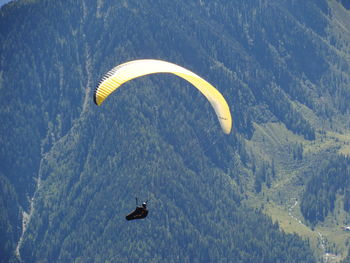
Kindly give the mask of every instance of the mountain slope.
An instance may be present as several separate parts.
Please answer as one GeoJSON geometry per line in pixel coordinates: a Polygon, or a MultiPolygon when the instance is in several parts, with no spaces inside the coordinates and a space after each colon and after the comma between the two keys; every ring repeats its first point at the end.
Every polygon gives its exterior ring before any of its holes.
{"type": "Polygon", "coordinates": [[[165,1],[123,1],[112,4],[101,1],[83,1],[55,3],[51,1],[18,1],[1,8],[0,58],[1,118],[1,168],[0,173],[2,196],[1,232],[8,236],[0,241],[4,254],[3,261],[21,259],[26,262],[84,262],[89,261],[142,262],[230,262],[234,257],[236,262],[316,262],[307,243],[298,236],[284,233],[261,212],[267,212],[288,231],[276,213],[271,213],[273,205],[284,204],[305,188],[294,180],[325,156],[324,151],[337,154],[336,146],[347,140],[341,140],[331,145],[321,142],[322,138],[330,139],[329,132],[336,130],[345,133],[349,126],[348,51],[349,39],[341,34],[348,29],[346,9],[338,2],[310,1],[304,6],[288,1],[215,1],[205,2],[165,1]],[[178,63],[203,76],[223,93],[231,106],[234,122],[234,133],[224,136],[210,106],[190,85],[175,77],[163,75],[142,78],[126,84],[99,108],[92,104],[92,91],[100,76],[115,65],[137,58],[158,58],[178,63]],[[150,216],[146,221],[126,223],[123,218],[133,207],[133,199],[136,195],[143,199],[150,198],[150,216]],[[300,161],[300,143],[308,147],[310,155],[306,154],[305,146],[300,161]]]}

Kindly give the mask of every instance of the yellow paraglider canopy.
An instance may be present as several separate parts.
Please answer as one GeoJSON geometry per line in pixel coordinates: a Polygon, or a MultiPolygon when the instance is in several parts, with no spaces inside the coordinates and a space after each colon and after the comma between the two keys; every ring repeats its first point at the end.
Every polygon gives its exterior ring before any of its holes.
{"type": "Polygon", "coordinates": [[[97,105],[101,105],[104,100],[114,91],[123,84],[128,81],[145,75],[157,73],[169,73],[174,74],[186,80],[196,87],[209,101],[214,109],[224,133],[229,134],[232,126],[232,120],[229,107],[226,101],[220,92],[205,80],[194,73],[184,68],[172,63],[160,60],[148,59],[143,59],[141,60],[135,60],[120,65],[114,68],[104,75],[97,86],[94,93],[94,101],[97,105]]]}

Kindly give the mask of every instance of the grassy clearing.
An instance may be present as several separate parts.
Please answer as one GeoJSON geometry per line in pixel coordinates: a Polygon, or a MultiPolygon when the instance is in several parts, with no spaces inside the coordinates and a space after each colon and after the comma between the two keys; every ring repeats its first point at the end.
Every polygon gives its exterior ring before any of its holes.
{"type": "Polygon", "coordinates": [[[344,154],[342,155],[350,156],[350,132],[343,134],[331,132],[330,131],[327,135],[339,144],[340,149],[338,151],[339,154],[344,154]]]}
{"type": "Polygon", "coordinates": [[[333,214],[328,216],[327,220],[313,228],[305,224],[298,204],[290,211],[292,205],[291,200],[300,200],[300,197],[304,190],[303,185],[297,185],[297,178],[301,176],[305,170],[315,166],[321,160],[324,153],[336,153],[350,155],[350,131],[340,133],[324,131],[317,133],[317,139],[313,141],[307,141],[302,136],[296,135],[289,131],[283,124],[275,123],[268,123],[262,125],[254,124],[255,132],[252,138],[247,144],[253,156],[258,160],[271,161],[273,160],[276,168],[276,176],[270,188],[264,186],[262,192],[258,194],[253,192],[248,194],[247,204],[256,208],[262,208],[265,213],[271,217],[273,221],[278,222],[281,229],[287,233],[296,233],[304,239],[309,241],[311,246],[319,258],[323,258],[327,257],[328,262],[337,262],[346,256],[350,240],[350,232],[345,232],[341,228],[350,218],[342,209],[342,205],[338,201],[337,208],[333,214]],[[296,144],[303,144],[303,160],[297,160],[293,159],[292,147],[296,144]]]}
{"type": "Polygon", "coordinates": [[[309,238],[311,240],[317,237],[317,234],[308,227],[301,222],[298,218],[290,216],[288,211],[287,211],[283,208],[272,203],[270,203],[265,206],[265,213],[271,216],[272,220],[279,223],[281,229],[287,233],[295,233],[305,238],[309,238]]]}
{"type": "Polygon", "coordinates": [[[277,222],[282,230],[287,233],[294,233],[300,236],[305,240],[308,240],[312,248],[319,257],[329,257],[328,262],[337,262],[346,256],[348,244],[350,241],[350,232],[343,231],[340,226],[336,227],[334,225],[326,226],[318,226],[313,229],[309,226],[306,225],[298,215],[299,207],[295,207],[295,211],[291,211],[287,208],[270,202],[264,205],[264,212],[270,216],[274,222],[277,222]]]}

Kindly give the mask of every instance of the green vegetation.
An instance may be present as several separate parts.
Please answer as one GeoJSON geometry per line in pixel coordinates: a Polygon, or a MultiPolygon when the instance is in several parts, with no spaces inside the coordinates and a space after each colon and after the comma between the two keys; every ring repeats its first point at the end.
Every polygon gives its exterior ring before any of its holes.
{"type": "Polygon", "coordinates": [[[335,207],[335,201],[337,197],[337,193],[341,192],[344,196],[344,210],[349,212],[349,203],[350,179],[350,159],[342,156],[335,156],[325,160],[321,163],[318,166],[313,172],[306,186],[306,188],[301,201],[301,211],[303,214],[305,219],[313,223],[324,220],[328,213],[333,212],[335,207]]]}
{"type": "Polygon", "coordinates": [[[350,107],[349,101],[350,29],[349,11],[338,1],[314,0],[301,4],[296,1],[172,1],[77,1],[21,0],[5,6],[0,10],[0,119],[0,262],[86,262],[314,262],[319,261],[329,252],[346,260],[348,236],[340,227],[349,223],[350,191],[348,187],[350,107]],[[201,75],[220,90],[231,106],[234,128],[229,137],[222,133],[212,110],[204,98],[184,81],[173,76],[163,75],[144,77],[128,83],[114,94],[99,108],[92,103],[92,92],[101,75],[114,66],[130,59],[155,58],[175,62],[201,75]],[[134,208],[134,196],[144,199],[150,198],[150,214],[146,220],[127,223],[123,217],[134,208]],[[29,221],[23,222],[23,210],[29,221]]]}

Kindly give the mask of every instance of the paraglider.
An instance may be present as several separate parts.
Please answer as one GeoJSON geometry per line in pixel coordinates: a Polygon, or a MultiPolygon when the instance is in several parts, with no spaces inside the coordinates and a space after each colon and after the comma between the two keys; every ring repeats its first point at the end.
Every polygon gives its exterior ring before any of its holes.
{"type": "MultiPolygon", "coordinates": [[[[150,74],[163,73],[168,73],[176,75],[184,79],[189,82],[203,94],[210,103],[216,114],[222,129],[225,134],[229,134],[232,127],[232,119],[229,107],[223,95],[213,86],[208,82],[199,76],[189,70],[175,64],[166,61],[151,59],[143,59],[127,62],[119,65],[107,72],[101,79],[96,87],[93,95],[93,99],[96,105],[100,106],[104,101],[109,96],[123,84],[133,79],[150,74]]],[[[125,217],[127,220],[142,219],[146,218],[148,214],[147,201],[143,203],[139,206],[136,198],[136,209],[125,217]]]]}
{"type": "Polygon", "coordinates": [[[129,214],[125,217],[128,221],[136,219],[142,219],[146,218],[148,214],[147,203],[149,201],[143,202],[141,206],[138,206],[138,201],[136,197],[136,207],[134,211],[129,214]]]}
{"type": "Polygon", "coordinates": [[[151,74],[160,73],[169,73],[174,74],[188,81],[204,95],[213,107],[220,123],[222,129],[225,134],[229,134],[232,126],[232,120],[229,107],[225,99],[219,91],[204,79],[192,72],[182,67],[172,63],[160,60],[150,59],[144,59],[140,60],[135,60],[120,65],[107,72],[102,78],[96,88],[93,97],[94,101],[96,105],[101,105],[103,102],[109,95],[123,84],[132,79],[151,74]]]}

